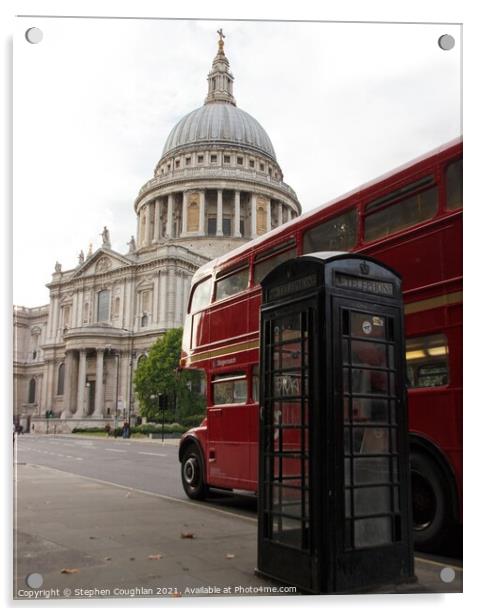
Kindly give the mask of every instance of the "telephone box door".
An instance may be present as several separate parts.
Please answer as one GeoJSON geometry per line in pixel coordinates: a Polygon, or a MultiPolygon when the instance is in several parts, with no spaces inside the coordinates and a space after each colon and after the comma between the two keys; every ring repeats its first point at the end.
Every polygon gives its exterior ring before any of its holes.
{"type": "Polygon", "coordinates": [[[400,409],[404,397],[403,371],[400,365],[402,337],[399,329],[400,315],[395,308],[333,299],[333,326],[332,330],[334,357],[333,364],[335,429],[338,433],[334,441],[340,444],[336,456],[338,468],[336,487],[337,517],[344,519],[344,524],[337,525],[336,587],[347,588],[363,585],[364,570],[368,581],[373,575],[373,549],[379,552],[377,560],[383,570],[379,574],[393,580],[400,574],[400,563],[407,553],[406,574],[411,571],[407,551],[407,521],[400,513],[407,509],[405,490],[400,490],[400,484],[407,484],[406,470],[400,463],[401,431],[406,430],[404,413],[400,409]]]}
{"type": "Polygon", "coordinates": [[[310,526],[311,488],[311,474],[309,458],[310,440],[310,420],[312,412],[310,407],[311,373],[313,361],[312,341],[315,318],[315,302],[287,306],[266,312],[262,316],[262,360],[261,373],[263,398],[261,402],[260,437],[260,484],[259,505],[262,509],[259,527],[259,561],[261,569],[281,581],[287,580],[303,588],[312,588],[312,530],[310,526]]]}

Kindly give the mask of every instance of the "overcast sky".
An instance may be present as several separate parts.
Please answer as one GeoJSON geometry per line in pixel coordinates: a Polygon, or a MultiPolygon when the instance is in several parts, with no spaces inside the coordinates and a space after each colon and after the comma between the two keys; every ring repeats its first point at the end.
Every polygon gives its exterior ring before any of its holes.
{"type": "Polygon", "coordinates": [[[58,259],[65,270],[76,266],[81,248],[86,254],[90,241],[98,249],[104,224],[110,229],[113,248],[125,254],[129,238],[137,232],[133,203],[140,187],[152,176],[170,130],[180,118],[202,104],[207,91],[206,77],[217,49],[217,28],[222,27],[226,35],[225,50],[235,78],[234,93],[239,107],[254,116],[269,133],[286,181],[296,192],[305,212],[461,134],[460,89],[460,31],[459,26],[372,24],[300,23],[213,21],[69,20],[18,18],[14,51],[14,303],[30,306],[48,303],[47,284],[58,259]],[[44,37],[41,43],[32,46],[23,36],[30,26],[41,27],[44,37]],[[436,41],[445,32],[453,35],[457,44],[451,51],[441,51],[436,41]]]}

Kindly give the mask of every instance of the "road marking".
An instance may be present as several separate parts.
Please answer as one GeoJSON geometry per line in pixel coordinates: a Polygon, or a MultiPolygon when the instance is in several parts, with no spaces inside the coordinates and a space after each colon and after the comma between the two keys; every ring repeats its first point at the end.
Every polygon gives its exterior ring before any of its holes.
{"type": "Polygon", "coordinates": [[[459,567],[450,563],[448,563],[444,561],[436,561],[415,556],[414,558],[416,562],[417,561],[433,565],[450,567],[455,570],[463,572],[463,567],[459,567]]]}
{"type": "Polygon", "coordinates": [[[145,452],[137,452],[141,455],[147,455],[154,456],[167,457],[167,454],[163,453],[159,453],[145,452]]]}
{"type": "Polygon", "coordinates": [[[114,449],[108,448],[103,449],[106,451],[109,451],[119,453],[126,453],[126,451],[124,450],[114,449]]]}

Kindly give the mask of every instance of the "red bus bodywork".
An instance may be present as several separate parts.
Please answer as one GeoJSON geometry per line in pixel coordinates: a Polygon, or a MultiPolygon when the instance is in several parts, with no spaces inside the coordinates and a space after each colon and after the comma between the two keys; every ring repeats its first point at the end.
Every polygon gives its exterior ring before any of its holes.
{"type": "MultiPolygon", "coordinates": [[[[435,363],[416,363],[419,376],[417,387],[409,388],[409,425],[415,472],[421,456],[443,480],[444,497],[449,506],[451,519],[461,520],[462,486],[462,202],[455,204],[449,177],[450,171],[462,158],[462,139],[450,143],[296,219],[203,266],[193,277],[189,310],[185,324],[181,367],[200,369],[206,374],[207,413],[202,425],[187,432],[181,441],[179,454],[181,462],[187,446],[197,446],[202,457],[202,473],[205,484],[213,487],[257,491],[258,438],[257,367],[259,363],[259,312],[261,296],[259,281],[255,281],[256,267],[282,254],[286,257],[324,250],[347,250],[372,256],[398,271],[402,277],[404,293],[407,353],[423,355],[435,363]],[[356,221],[354,235],[348,248],[316,244],[316,227],[344,215],[356,221]],[[391,206],[406,199],[418,199],[417,193],[431,190],[437,202],[410,204],[411,208],[433,208],[429,217],[420,222],[402,221],[401,228],[390,229],[391,206]],[[246,387],[245,400],[215,405],[213,389],[215,381],[245,373],[246,387]],[[239,278],[246,281],[245,288],[222,299],[216,299],[217,284],[235,271],[241,272],[239,278]],[[193,311],[193,293],[205,282],[205,306],[193,311]],[[387,226],[381,237],[371,239],[373,222],[380,226],[385,216],[387,226]],[[445,353],[446,369],[436,362],[440,353],[445,353]],[[424,352],[416,344],[428,344],[424,352]],[[411,339],[416,346],[410,351],[411,339]]],[[[337,233],[342,236],[345,231],[341,222],[337,233]]]]}

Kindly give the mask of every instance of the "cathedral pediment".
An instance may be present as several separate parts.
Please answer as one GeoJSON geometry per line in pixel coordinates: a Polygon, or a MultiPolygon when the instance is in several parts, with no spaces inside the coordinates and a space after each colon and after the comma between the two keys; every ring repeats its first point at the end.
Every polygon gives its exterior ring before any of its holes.
{"type": "Polygon", "coordinates": [[[103,274],[116,270],[122,267],[130,266],[134,264],[135,260],[129,256],[123,255],[107,248],[99,248],[96,252],[86,259],[84,263],[80,264],[72,277],[74,279],[78,278],[103,274]]]}

